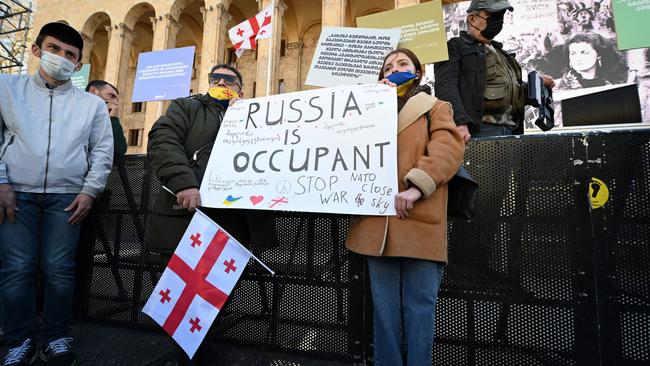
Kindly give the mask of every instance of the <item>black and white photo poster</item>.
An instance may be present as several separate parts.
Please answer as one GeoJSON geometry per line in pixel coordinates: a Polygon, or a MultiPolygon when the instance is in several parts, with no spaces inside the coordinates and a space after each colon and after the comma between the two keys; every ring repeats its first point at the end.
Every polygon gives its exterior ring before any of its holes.
{"type": "MultiPolygon", "coordinates": [[[[650,123],[650,50],[645,48],[623,51],[617,49],[616,33],[612,11],[611,0],[510,0],[515,12],[505,12],[503,31],[494,39],[503,43],[504,50],[514,53],[524,72],[524,80],[528,72],[534,70],[549,75],[555,79],[556,85],[553,91],[556,107],[556,126],[562,126],[562,115],[559,101],[565,99],[600,91],[610,86],[637,83],[641,105],[643,123],[650,123]]],[[[466,30],[466,11],[470,3],[467,1],[444,6],[445,27],[447,38],[458,36],[461,30],[466,30]]],[[[537,129],[532,122],[535,111],[531,108],[528,112],[526,129],[537,129]]],[[[432,69],[426,76],[433,77],[432,69]]]]}

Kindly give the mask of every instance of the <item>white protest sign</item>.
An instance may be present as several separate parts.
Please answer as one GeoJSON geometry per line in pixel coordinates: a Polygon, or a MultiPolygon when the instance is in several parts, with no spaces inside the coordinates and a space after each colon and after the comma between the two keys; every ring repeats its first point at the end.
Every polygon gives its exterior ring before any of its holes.
{"type": "Polygon", "coordinates": [[[397,46],[400,36],[400,28],[390,29],[381,29],[334,27],[324,27],[320,36],[305,84],[308,85],[326,87],[344,85],[352,85],[376,82],[382,65],[383,57],[397,46]]]}
{"type": "MultiPolygon", "coordinates": [[[[514,7],[515,11],[513,12],[507,12],[507,16],[511,16],[513,21],[514,27],[520,31],[539,29],[548,29],[557,23],[557,0],[510,0],[510,4],[514,7]]],[[[505,25],[503,29],[507,29],[505,25]]]]}
{"type": "Polygon", "coordinates": [[[240,100],[228,108],[220,127],[200,189],[202,205],[209,207],[374,215],[395,215],[394,196],[397,192],[397,101],[395,89],[382,84],[374,83],[362,85],[321,89],[240,100]]]}

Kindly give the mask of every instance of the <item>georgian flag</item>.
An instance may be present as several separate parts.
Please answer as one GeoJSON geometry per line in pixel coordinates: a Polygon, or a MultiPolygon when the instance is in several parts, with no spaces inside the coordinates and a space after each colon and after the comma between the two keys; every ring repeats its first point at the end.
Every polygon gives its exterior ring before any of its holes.
{"type": "Polygon", "coordinates": [[[228,31],[229,37],[232,43],[238,58],[243,53],[245,49],[256,49],[256,40],[268,38],[271,36],[272,26],[271,20],[273,9],[271,4],[255,16],[244,21],[235,26],[228,31]]]}
{"type": "Polygon", "coordinates": [[[196,212],[153,292],[142,311],[148,315],[166,331],[181,347],[192,358],[245,268],[251,255],[245,248],[201,212],[196,212]]]}

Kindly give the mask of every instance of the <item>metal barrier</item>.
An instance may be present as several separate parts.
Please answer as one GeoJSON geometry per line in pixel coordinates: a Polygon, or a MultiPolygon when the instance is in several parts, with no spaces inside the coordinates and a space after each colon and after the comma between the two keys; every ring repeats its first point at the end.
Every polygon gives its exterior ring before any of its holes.
{"type": "MultiPolygon", "coordinates": [[[[477,217],[470,222],[455,220],[449,221],[449,259],[437,309],[437,340],[434,350],[434,365],[644,365],[650,363],[650,129],[612,132],[495,138],[470,142],[466,155],[467,168],[481,185],[477,217]],[[589,196],[597,207],[592,209],[589,196]]],[[[278,273],[272,277],[256,264],[250,265],[217,319],[213,336],[222,341],[296,352],[358,364],[372,363],[372,310],[363,259],[343,249],[348,220],[342,216],[276,212],[277,245],[255,253],[278,273]]],[[[149,217],[159,186],[143,156],[129,156],[111,173],[105,194],[98,200],[94,216],[84,226],[78,261],[77,311],[82,318],[127,326],[157,329],[151,320],[140,311],[161,272],[159,257],[144,246],[149,217]]]]}

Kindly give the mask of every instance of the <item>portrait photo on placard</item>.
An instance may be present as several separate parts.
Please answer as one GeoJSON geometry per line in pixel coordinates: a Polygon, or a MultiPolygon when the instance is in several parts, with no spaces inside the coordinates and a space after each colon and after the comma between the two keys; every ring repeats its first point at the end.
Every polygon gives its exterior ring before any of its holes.
{"type": "MultiPolygon", "coordinates": [[[[505,13],[503,30],[494,39],[502,43],[505,52],[514,53],[522,69],[524,82],[529,71],[535,70],[552,77],[556,84],[553,93],[556,126],[562,126],[561,101],[630,84],[637,84],[640,103],[642,123],[650,123],[650,53],[648,48],[642,48],[623,50],[618,49],[615,22],[615,15],[612,9],[612,0],[509,0],[515,11],[505,13]]],[[[467,30],[466,17],[470,1],[443,6],[443,10],[447,39],[458,36],[462,30],[467,30]]],[[[526,129],[538,130],[533,122],[535,110],[527,106],[526,129]]],[[[426,81],[433,86],[433,69],[429,66],[431,72],[427,72],[426,81]]]]}

